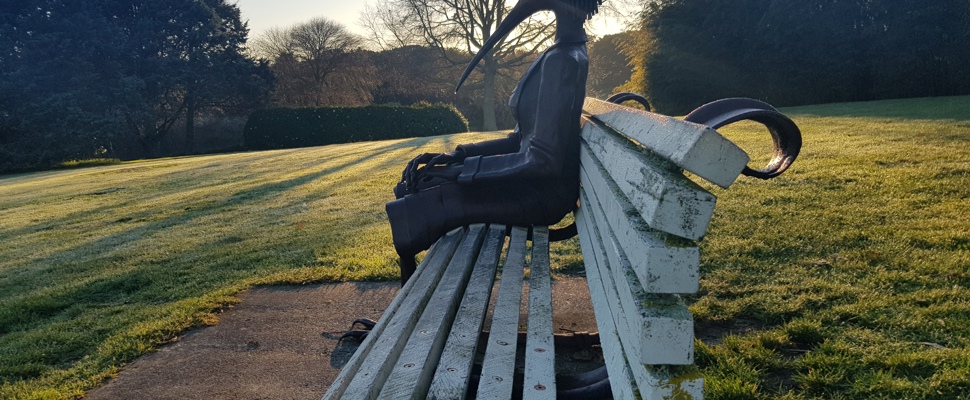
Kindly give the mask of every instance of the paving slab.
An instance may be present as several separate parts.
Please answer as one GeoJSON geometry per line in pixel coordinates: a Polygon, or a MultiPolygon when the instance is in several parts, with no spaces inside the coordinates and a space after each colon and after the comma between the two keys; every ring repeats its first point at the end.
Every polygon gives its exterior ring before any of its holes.
{"type": "MultiPolygon", "coordinates": [[[[338,339],[354,319],[360,317],[379,318],[398,291],[400,284],[393,282],[355,282],[348,283],[293,286],[270,286],[254,288],[241,295],[241,302],[221,314],[219,324],[185,333],[174,342],[125,366],[118,375],[86,394],[85,399],[282,399],[320,399],[357,347],[354,341],[338,339]]],[[[554,326],[557,332],[597,331],[584,278],[562,277],[553,282],[554,326]]],[[[594,357],[576,357],[582,370],[595,369],[598,359],[594,357]]]]}

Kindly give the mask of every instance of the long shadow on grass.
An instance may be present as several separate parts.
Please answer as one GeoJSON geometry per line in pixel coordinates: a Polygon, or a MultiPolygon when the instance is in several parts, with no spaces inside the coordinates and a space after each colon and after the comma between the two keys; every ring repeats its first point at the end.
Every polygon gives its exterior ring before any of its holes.
{"type": "MultiPolygon", "coordinates": [[[[173,269],[164,259],[137,266],[138,270],[126,272],[121,275],[95,278],[83,283],[83,276],[91,273],[95,267],[103,275],[105,268],[125,269],[130,267],[104,251],[129,243],[132,237],[146,241],[159,231],[176,228],[212,214],[213,208],[190,210],[66,249],[42,259],[30,260],[31,264],[50,265],[42,270],[73,268],[78,270],[65,278],[74,286],[65,291],[54,294],[52,290],[40,290],[5,301],[5,312],[0,313],[0,334],[44,324],[46,320],[57,317],[68,308],[86,304],[96,306],[105,302],[111,303],[132,293],[140,293],[147,287],[159,286],[158,277],[166,277],[165,282],[178,287],[182,274],[197,275],[180,268],[173,269]],[[73,265],[49,266],[57,260],[64,259],[61,253],[67,253],[74,259],[83,259],[73,265]],[[117,291],[119,294],[105,294],[104,291],[117,291]],[[93,255],[94,260],[82,260],[93,255]]],[[[225,205],[241,205],[259,202],[276,195],[310,183],[358,164],[364,163],[389,151],[419,146],[434,138],[419,138],[370,149],[368,156],[353,159],[339,165],[279,182],[266,183],[229,196],[225,205]]],[[[219,286],[222,282],[180,282],[192,286],[193,290],[181,298],[189,298],[198,296],[219,286]]],[[[43,285],[49,287],[58,283],[29,274],[24,274],[18,279],[9,282],[4,286],[17,287],[20,280],[25,287],[36,286],[28,282],[44,281],[43,285]]],[[[154,303],[179,300],[169,294],[174,292],[163,291],[152,297],[139,300],[154,303]]],[[[84,212],[90,214],[118,206],[114,205],[84,212]]],[[[205,248],[218,243],[197,243],[196,248],[205,248]]],[[[215,268],[225,267],[223,263],[208,264],[215,268]]],[[[225,278],[230,281],[241,277],[234,274],[225,278]]],[[[138,216],[149,216],[153,211],[147,210],[138,216]]],[[[330,243],[331,246],[341,246],[341,243],[330,243]]],[[[135,253],[146,252],[143,248],[135,253]]],[[[250,249],[250,253],[259,251],[250,249]]]]}
{"type": "MultiPolygon", "coordinates": [[[[214,186],[209,176],[185,177],[203,168],[210,168],[224,163],[216,162],[208,165],[190,170],[173,171],[153,178],[161,186],[178,186],[179,191],[150,196],[142,196],[131,198],[126,201],[106,201],[104,206],[66,214],[60,218],[39,223],[35,225],[5,232],[0,237],[17,237],[58,228],[91,215],[100,215],[116,209],[123,209],[145,203],[158,203],[167,204],[170,198],[185,197],[187,192],[198,190],[214,190],[217,186],[234,187],[244,186],[266,176],[266,172],[256,172],[241,176],[233,176],[232,182],[221,182],[214,186]]],[[[339,159],[344,159],[363,154],[367,156],[352,159],[342,164],[285,181],[255,186],[235,193],[223,203],[212,204],[202,210],[196,210],[195,214],[221,207],[239,205],[238,201],[252,201],[297,187],[392,151],[417,148],[434,139],[433,138],[415,138],[397,143],[340,154],[339,159]]],[[[157,210],[146,210],[142,212],[126,215],[119,222],[138,221],[150,219],[157,214],[157,210]]],[[[290,156],[298,151],[285,151],[285,154],[276,154],[251,160],[247,158],[246,164],[290,156]]],[[[362,172],[372,173],[392,164],[400,163],[398,160],[390,160],[386,163],[362,172]]],[[[151,231],[157,226],[170,227],[178,223],[164,224],[164,221],[143,228],[137,232],[151,231]]],[[[75,196],[101,196],[101,191],[93,188],[90,192],[80,193],[75,196]]],[[[88,242],[63,252],[73,252],[78,248],[90,246],[88,242]]],[[[317,165],[334,161],[333,158],[314,164],[317,165]]],[[[353,181],[353,176],[336,183],[353,181]]],[[[123,192],[124,188],[115,188],[119,190],[107,194],[123,192]]],[[[40,263],[49,260],[33,260],[40,263]]],[[[125,236],[124,232],[114,236],[125,236]]],[[[109,243],[115,245],[120,243],[109,243]]]]}
{"type": "MultiPolygon", "coordinates": [[[[24,310],[29,319],[40,319],[57,313],[61,303],[49,295],[51,285],[65,284],[65,280],[72,284],[81,284],[88,275],[103,275],[112,269],[121,270],[129,267],[131,261],[125,258],[142,257],[148,251],[144,247],[120,256],[114,249],[128,244],[132,237],[142,241],[149,241],[154,234],[162,230],[175,229],[190,224],[198,218],[213,217],[215,213],[228,207],[239,207],[247,204],[264,202],[268,198],[314,181],[332,173],[338,172],[350,165],[366,161],[371,157],[358,158],[341,165],[281,182],[269,183],[227,196],[208,206],[182,211],[177,214],[66,249],[32,260],[20,260],[21,265],[36,266],[41,268],[31,268],[31,273],[21,273],[5,277],[3,286],[10,289],[29,290],[33,287],[41,290],[32,294],[13,297],[31,304],[31,298],[43,297],[48,299],[37,304],[37,312],[24,310]],[[48,271],[61,270],[62,279],[38,279],[38,274],[55,276],[48,271]],[[66,263],[58,262],[65,259],[73,261],[66,263]],[[77,270],[65,274],[70,269],[77,270]]],[[[151,217],[156,211],[147,210],[127,218],[135,219],[151,217]]],[[[349,177],[343,180],[330,183],[327,187],[334,188],[353,179],[349,177]]],[[[212,246],[226,245],[225,238],[218,238],[212,246]]],[[[164,263],[167,260],[150,260],[143,262],[164,263]]],[[[386,146],[377,150],[377,155],[382,150],[393,146],[386,146]]],[[[339,242],[330,244],[334,246],[340,246],[339,242]]],[[[7,291],[8,296],[16,293],[7,291]]],[[[318,197],[326,197],[322,192],[318,197]]],[[[12,310],[21,307],[8,307],[12,310]]],[[[286,209],[289,205],[279,207],[286,209]]],[[[248,252],[256,253],[258,249],[248,252]]]]}

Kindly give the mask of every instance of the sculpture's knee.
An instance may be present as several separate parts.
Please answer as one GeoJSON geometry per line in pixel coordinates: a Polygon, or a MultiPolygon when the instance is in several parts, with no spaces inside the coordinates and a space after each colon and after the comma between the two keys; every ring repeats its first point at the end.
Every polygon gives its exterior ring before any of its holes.
{"type": "Polygon", "coordinates": [[[433,189],[409,195],[387,203],[385,207],[391,227],[393,241],[398,254],[405,256],[411,256],[429,248],[437,238],[446,233],[449,228],[447,222],[454,219],[446,215],[441,190],[433,189]]]}

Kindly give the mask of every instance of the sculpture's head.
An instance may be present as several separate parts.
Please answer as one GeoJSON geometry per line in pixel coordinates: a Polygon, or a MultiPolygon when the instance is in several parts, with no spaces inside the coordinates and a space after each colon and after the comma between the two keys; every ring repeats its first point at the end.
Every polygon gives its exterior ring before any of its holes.
{"type": "Polygon", "coordinates": [[[494,46],[520,24],[535,13],[542,11],[553,11],[557,13],[568,13],[589,19],[598,12],[599,5],[603,3],[603,0],[519,0],[499,26],[486,42],[467,66],[456,88],[456,93],[475,67],[494,46]]]}

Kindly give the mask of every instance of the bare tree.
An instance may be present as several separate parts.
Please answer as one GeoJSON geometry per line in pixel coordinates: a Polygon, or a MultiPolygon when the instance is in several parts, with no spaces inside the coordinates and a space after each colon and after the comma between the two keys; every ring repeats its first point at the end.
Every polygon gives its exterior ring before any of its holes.
{"type": "Polygon", "coordinates": [[[254,40],[249,50],[258,57],[269,60],[278,80],[274,99],[279,105],[301,107],[335,105],[355,105],[369,102],[369,90],[360,85],[367,85],[371,79],[362,79],[362,74],[373,73],[373,68],[368,68],[365,57],[358,53],[363,42],[360,37],[351,33],[341,24],[326,18],[320,17],[285,29],[275,28],[265,32],[254,40]]]}
{"type": "Polygon", "coordinates": [[[347,30],[343,25],[328,19],[320,17],[296,26],[291,29],[290,37],[295,58],[309,67],[310,76],[314,84],[324,84],[326,77],[335,72],[350,56],[350,51],[360,47],[361,39],[347,30]]]}
{"type": "Polygon", "coordinates": [[[292,52],[289,29],[274,27],[262,33],[250,41],[247,47],[247,51],[254,57],[272,61],[275,61],[280,55],[292,52]]]}
{"type": "MultiPolygon", "coordinates": [[[[438,50],[439,56],[452,65],[465,65],[477,51],[491,36],[507,15],[515,0],[374,0],[373,5],[366,6],[358,22],[370,32],[370,41],[381,49],[398,48],[410,45],[429,46],[438,50]]],[[[552,14],[542,13],[528,20],[502,42],[476,67],[479,72],[464,86],[471,90],[482,90],[483,129],[492,130],[496,129],[496,78],[501,75],[515,80],[514,74],[534,58],[540,48],[548,45],[552,38],[552,14]]],[[[637,15],[642,6],[641,0],[612,0],[602,8],[607,16],[617,20],[630,20],[631,16],[637,15]]]]}
{"type": "Polygon", "coordinates": [[[383,7],[365,4],[357,23],[372,34],[366,39],[378,49],[383,51],[401,48],[409,46],[425,46],[425,40],[417,25],[408,22],[409,18],[408,10],[400,7],[396,8],[389,8],[383,3],[383,7]]]}
{"type": "MultiPolygon", "coordinates": [[[[366,8],[360,22],[371,31],[375,44],[384,48],[391,48],[409,45],[425,45],[437,49],[440,56],[455,66],[466,64],[472,56],[491,36],[511,8],[506,0],[376,0],[375,6],[366,8]]],[[[496,130],[496,78],[501,74],[509,75],[533,59],[539,48],[548,44],[552,37],[551,18],[532,18],[502,42],[477,66],[479,80],[473,80],[464,86],[470,90],[483,89],[483,126],[485,130],[496,130]]]]}

